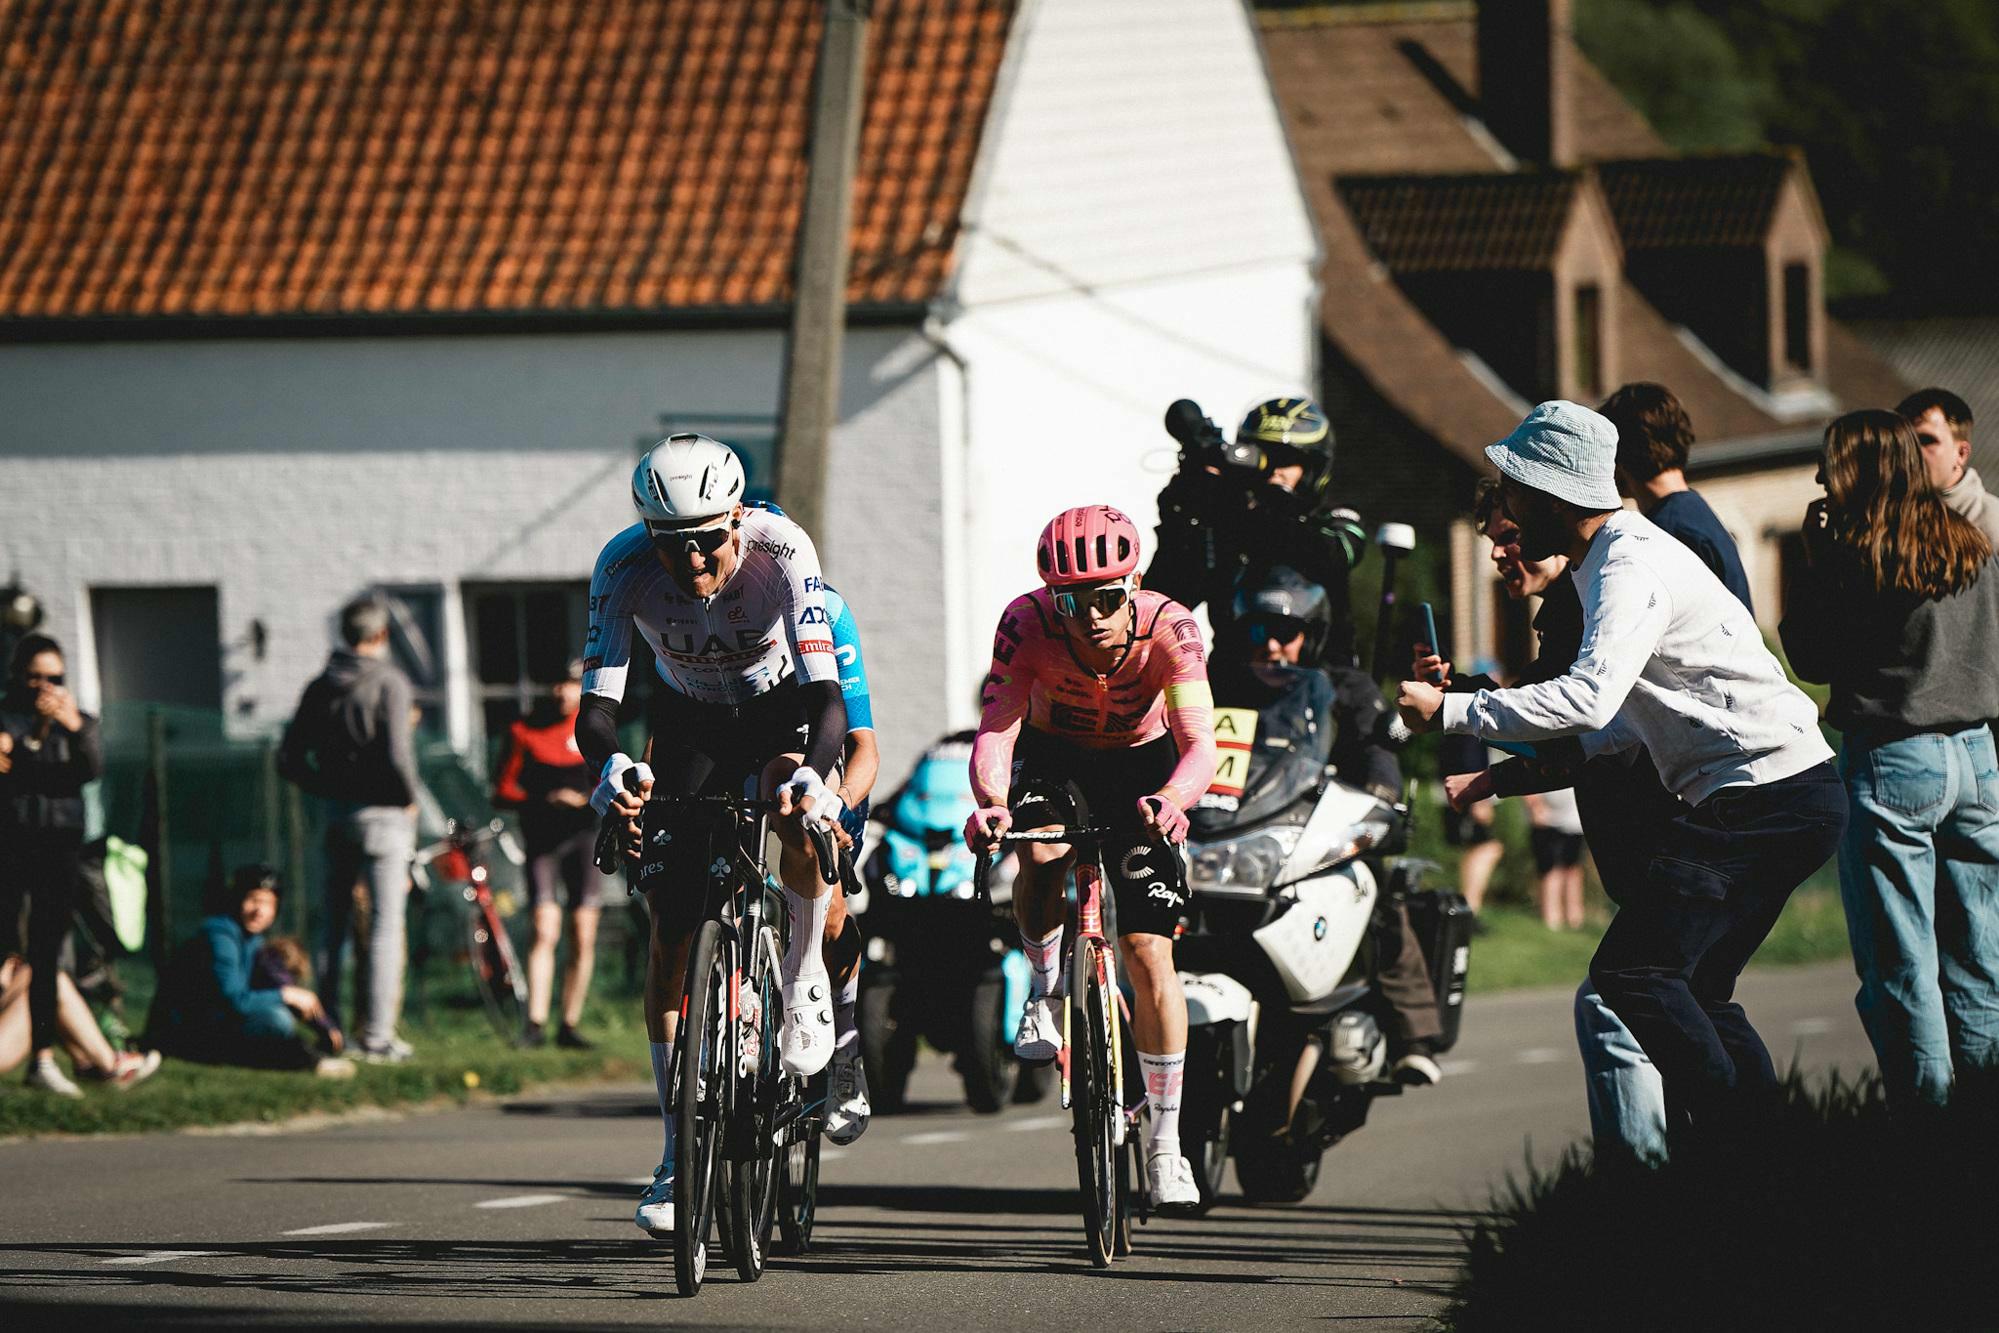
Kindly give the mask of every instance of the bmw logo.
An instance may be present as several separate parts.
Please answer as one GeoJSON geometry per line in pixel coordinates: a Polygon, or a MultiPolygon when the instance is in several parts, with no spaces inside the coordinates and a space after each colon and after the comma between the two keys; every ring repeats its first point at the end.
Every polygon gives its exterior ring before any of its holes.
{"type": "Polygon", "coordinates": [[[1320,916],[1315,919],[1312,929],[1315,942],[1323,940],[1327,934],[1328,926],[1327,917],[1320,916]]]}

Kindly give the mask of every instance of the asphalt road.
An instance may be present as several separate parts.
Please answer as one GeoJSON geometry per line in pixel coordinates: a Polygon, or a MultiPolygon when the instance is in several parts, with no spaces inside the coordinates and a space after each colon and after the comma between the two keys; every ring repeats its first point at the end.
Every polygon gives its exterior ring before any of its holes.
{"type": "MultiPolygon", "coordinates": [[[[1462,1249],[1461,1228],[1509,1172],[1551,1160],[1588,1129],[1566,993],[1526,992],[1473,1000],[1442,1086],[1379,1103],[1368,1125],[1330,1153],[1316,1193],[1301,1206],[1253,1209],[1225,1204],[1204,1218],[1153,1223],[1138,1234],[1138,1254],[1106,1271],[1090,1269],[1076,1212],[1074,1168],[1065,1120],[1050,1102],[986,1119],[962,1110],[951,1073],[935,1059],[919,1071],[915,1113],[879,1119],[856,1146],[827,1152],[815,1253],[774,1263],[762,1282],[744,1287],[725,1269],[692,1301],[673,1296],[670,1247],[642,1236],[629,1221],[639,1185],[657,1159],[659,1130],[650,1088],[624,1087],[529,1097],[491,1106],[268,1133],[0,1143],[0,1329],[368,1325],[385,1327],[608,1326],[645,1322],[696,1327],[1019,1327],[1219,1328],[1335,1321],[1386,1329],[1434,1329],[1462,1249]]],[[[1872,1062],[1852,1007],[1848,967],[1751,972],[1742,998],[1781,1061],[1856,1072],[1872,1062]]]]}

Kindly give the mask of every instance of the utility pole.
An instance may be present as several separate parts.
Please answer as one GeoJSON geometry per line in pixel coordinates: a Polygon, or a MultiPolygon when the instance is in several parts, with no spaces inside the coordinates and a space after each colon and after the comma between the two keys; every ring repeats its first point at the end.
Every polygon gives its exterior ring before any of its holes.
{"type": "Polygon", "coordinates": [[[813,536],[823,562],[826,558],[825,493],[831,431],[837,419],[845,316],[853,184],[862,111],[868,13],[872,0],[825,0],[824,28],[817,62],[807,190],[799,238],[792,318],[786,352],[777,472],[779,503],[813,536]]]}

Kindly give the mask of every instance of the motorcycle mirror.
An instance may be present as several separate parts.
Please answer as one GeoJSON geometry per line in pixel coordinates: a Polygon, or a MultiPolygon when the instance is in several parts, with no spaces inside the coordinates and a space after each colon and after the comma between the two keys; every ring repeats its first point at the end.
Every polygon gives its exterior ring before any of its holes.
{"type": "Polygon", "coordinates": [[[1416,547],[1416,534],[1412,525],[1395,521],[1381,524],[1375,533],[1375,544],[1385,552],[1399,556],[1411,554],[1416,547]]]}

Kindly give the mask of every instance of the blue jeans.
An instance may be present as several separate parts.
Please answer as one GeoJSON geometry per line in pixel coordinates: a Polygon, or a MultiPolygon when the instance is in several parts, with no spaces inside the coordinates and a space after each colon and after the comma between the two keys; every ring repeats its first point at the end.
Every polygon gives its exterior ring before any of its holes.
{"type": "Polygon", "coordinates": [[[1599,1147],[1615,1144],[1646,1161],[1662,1161],[1667,1155],[1664,1091],[1658,1071],[1623,1022],[1604,1004],[1593,983],[1586,979],[1576,992],[1574,1009],[1577,1038],[1584,1067],[1592,1134],[1599,1147]]]}
{"type": "Polygon", "coordinates": [[[1767,1049],[1733,994],[1738,975],[1773,927],[1792,891],[1836,852],[1847,820],[1845,791],[1829,761],[1782,781],[1724,788],[1664,826],[1641,893],[1615,915],[1592,960],[1590,974],[1602,998],[1636,1038],[1663,1078],[1670,1124],[1728,1121],[1753,1111],[1776,1092],[1779,1083],[1767,1049]]]}
{"type": "Polygon", "coordinates": [[[1991,730],[1982,725],[1952,735],[1925,734],[1877,743],[1860,734],[1847,735],[1840,766],[1850,797],[1850,821],[1839,852],[1839,875],[1851,946],[1860,982],[1856,1003],[1891,1098],[1941,1104],[1948,1096],[1954,1069],[1999,1063],[1999,772],[1991,730]]]}

